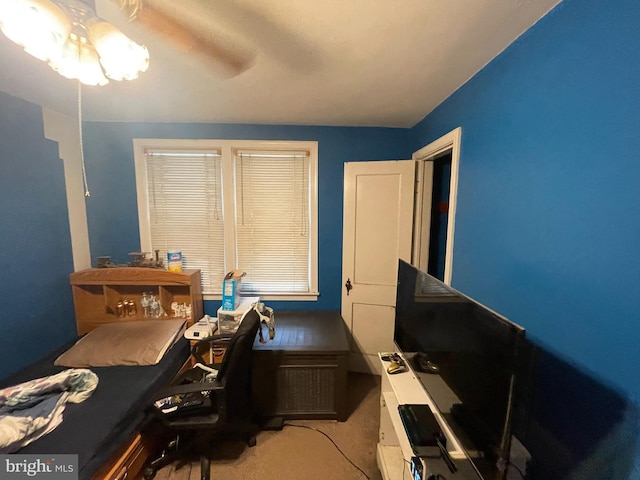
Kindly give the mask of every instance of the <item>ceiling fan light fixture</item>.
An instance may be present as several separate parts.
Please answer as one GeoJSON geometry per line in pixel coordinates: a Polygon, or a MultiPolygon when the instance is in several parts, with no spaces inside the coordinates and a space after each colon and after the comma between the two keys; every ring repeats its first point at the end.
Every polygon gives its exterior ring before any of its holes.
{"type": "Polygon", "coordinates": [[[76,79],[85,85],[98,86],[107,85],[108,80],[103,73],[98,55],[94,46],[87,42],[85,38],[76,35],[72,33],[64,46],[59,57],[50,61],[50,66],[61,75],[70,79],[76,79]]]}
{"type": "Polygon", "coordinates": [[[114,80],[132,80],[138,77],[139,73],[147,70],[149,65],[149,54],[147,49],[131,40],[115,26],[98,17],[87,4],[79,0],[0,0],[0,29],[8,38],[24,48],[26,52],[41,60],[48,62],[51,68],[67,78],[76,79],[87,85],[106,85],[109,77],[114,80]]]}
{"type": "Polygon", "coordinates": [[[23,47],[26,52],[43,61],[47,61],[62,48],[72,29],[72,22],[65,12],[56,4],[48,0],[2,0],[0,8],[0,28],[5,35],[15,43],[23,47]]]}
{"type": "Polygon", "coordinates": [[[139,72],[145,72],[149,66],[149,53],[146,47],[138,44],[130,39],[115,26],[105,21],[96,21],[88,26],[89,37],[99,55],[101,63],[108,77],[115,80],[132,80],[138,77],[139,72]]]}

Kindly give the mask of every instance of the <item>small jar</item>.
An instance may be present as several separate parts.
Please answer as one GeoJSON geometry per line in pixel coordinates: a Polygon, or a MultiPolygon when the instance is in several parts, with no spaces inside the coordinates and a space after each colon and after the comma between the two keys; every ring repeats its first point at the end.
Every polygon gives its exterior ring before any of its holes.
{"type": "Polygon", "coordinates": [[[150,310],[149,306],[150,300],[150,296],[149,292],[143,292],[143,294],[141,300],[141,307],[143,312],[143,316],[145,317],[149,317],[150,315],[150,310]]]}
{"type": "Polygon", "coordinates": [[[133,300],[129,300],[127,303],[127,315],[130,316],[135,316],[136,314],[136,308],[135,303],[133,300]]]}

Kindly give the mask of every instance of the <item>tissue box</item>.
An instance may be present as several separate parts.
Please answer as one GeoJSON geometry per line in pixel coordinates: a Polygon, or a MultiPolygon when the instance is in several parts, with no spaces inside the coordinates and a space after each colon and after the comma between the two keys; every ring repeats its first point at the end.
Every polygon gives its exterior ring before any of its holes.
{"type": "Polygon", "coordinates": [[[246,273],[236,270],[235,270],[226,274],[223,281],[222,296],[222,310],[231,311],[236,310],[240,304],[239,290],[242,278],[246,273]]]}
{"type": "Polygon", "coordinates": [[[218,331],[222,334],[235,332],[240,324],[241,319],[244,313],[249,309],[250,309],[252,304],[259,301],[259,297],[240,297],[240,303],[236,309],[232,310],[225,310],[223,307],[219,308],[217,313],[218,319],[218,331]]]}

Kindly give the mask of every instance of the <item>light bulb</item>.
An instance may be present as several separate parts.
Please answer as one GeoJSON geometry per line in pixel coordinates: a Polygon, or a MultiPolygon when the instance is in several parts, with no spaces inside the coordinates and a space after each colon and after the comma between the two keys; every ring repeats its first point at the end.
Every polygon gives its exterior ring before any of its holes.
{"type": "Polygon", "coordinates": [[[149,65],[149,54],[147,48],[134,42],[125,35],[115,26],[105,21],[97,21],[88,26],[89,37],[100,57],[100,61],[104,69],[107,76],[115,80],[131,80],[137,78],[139,72],[143,72],[147,70],[149,65]]]}
{"type": "Polygon", "coordinates": [[[50,66],[61,75],[70,79],[77,79],[84,84],[89,85],[106,85],[109,81],[104,75],[100,66],[98,55],[92,45],[87,44],[85,40],[78,37],[72,33],[68,40],[65,44],[61,55],[50,62],[50,66]]]}
{"type": "Polygon", "coordinates": [[[132,80],[138,77],[139,72],[147,71],[149,64],[149,54],[147,48],[132,41],[115,26],[97,17],[88,5],[79,0],[0,0],[0,30],[10,39],[24,48],[26,52],[43,61],[48,61],[51,68],[70,79],[77,79],[88,85],[104,85],[108,83],[107,77],[117,80],[132,80]]]}
{"type": "Polygon", "coordinates": [[[58,54],[68,37],[71,30],[71,21],[62,9],[49,0],[3,0],[0,9],[0,28],[5,35],[14,42],[24,48],[26,52],[41,60],[47,61],[58,54]]]}

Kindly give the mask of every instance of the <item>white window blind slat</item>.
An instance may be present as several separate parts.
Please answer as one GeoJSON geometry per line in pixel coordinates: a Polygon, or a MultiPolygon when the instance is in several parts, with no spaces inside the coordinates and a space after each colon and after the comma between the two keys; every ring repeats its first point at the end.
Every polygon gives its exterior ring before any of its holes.
{"type": "Polygon", "coordinates": [[[182,251],[184,268],[201,269],[203,290],[212,292],[221,291],[220,280],[224,275],[224,231],[222,205],[222,172],[220,151],[192,151],[188,152],[167,150],[159,151],[149,150],[145,151],[151,240],[154,249],[159,249],[165,259],[167,251],[174,250],[182,251]]]}
{"type": "Polygon", "coordinates": [[[246,153],[237,151],[235,161],[236,193],[236,221],[237,267],[248,273],[243,280],[243,288],[250,292],[263,292],[267,293],[288,292],[303,293],[310,292],[309,231],[309,159],[308,152],[293,153],[285,152],[246,153]]]}
{"type": "Polygon", "coordinates": [[[167,250],[181,250],[185,268],[198,268],[202,273],[204,294],[220,295],[225,270],[240,269],[248,273],[242,283],[245,291],[265,297],[315,299],[317,294],[317,142],[139,139],[134,141],[139,194],[138,201],[143,249],[159,250],[165,259],[167,250]]]}

